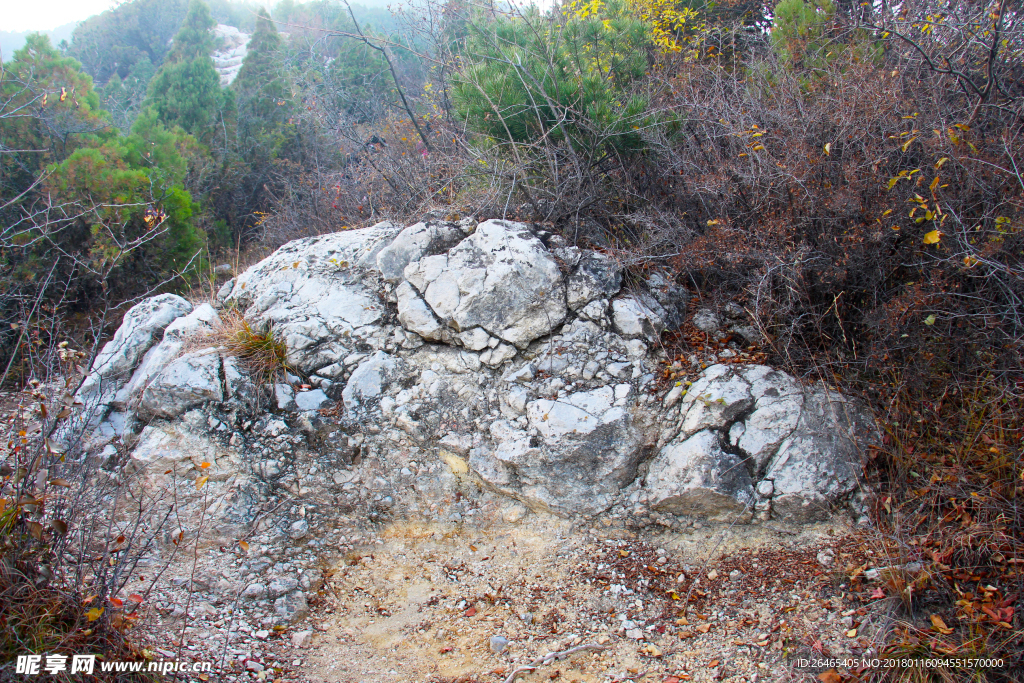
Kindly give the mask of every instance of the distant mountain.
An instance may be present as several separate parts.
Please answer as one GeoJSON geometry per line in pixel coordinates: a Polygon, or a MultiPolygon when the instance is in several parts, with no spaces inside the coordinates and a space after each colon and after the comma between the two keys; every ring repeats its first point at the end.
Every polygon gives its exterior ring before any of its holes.
{"type": "Polygon", "coordinates": [[[52,44],[56,46],[64,39],[70,42],[74,29],[80,23],[76,21],[65,24],[51,30],[15,32],[11,31],[0,31],[0,55],[4,61],[9,61],[15,51],[23,46],[28,35],[38,32],[49,36],[52,44]]]}

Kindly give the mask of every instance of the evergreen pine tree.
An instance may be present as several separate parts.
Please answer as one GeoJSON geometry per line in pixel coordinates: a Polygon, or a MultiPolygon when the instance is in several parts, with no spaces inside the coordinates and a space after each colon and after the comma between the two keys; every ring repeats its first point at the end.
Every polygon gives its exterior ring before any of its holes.
{"type": "Polygon", "coordinates": [[[208,126],[215,121],[224,103],[217,74],[211,56],[214,45],[212,30],[215,24],[210,14],[208,6],[201,0],[192,0],[188,11],[166,60],[150,83],[146,105],[155,110],[161,122],[170,127],[176,125],[202,139],[208,126]]]}
{"type": "Polygon", "coordinates": [[[290,95],[280,61],[281,39],[266,9],[261,9],[257,18],[256,29],[248,45],[248,51],[238,75],[231,86],[236,96],[238,112],[238,137],[243,150],[256,146],[275,149],[281,144],[284,128],[291,112],[290,95]]]}

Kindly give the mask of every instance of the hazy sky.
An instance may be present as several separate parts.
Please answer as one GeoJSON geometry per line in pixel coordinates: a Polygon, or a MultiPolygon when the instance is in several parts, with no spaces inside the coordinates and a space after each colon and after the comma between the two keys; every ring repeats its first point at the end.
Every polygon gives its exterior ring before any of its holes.
{"type": "Polygon", "coordinates": [[[75,21],[80,21],[120,3],[116,0],[5,0],[5,6],[0,19],[0,30],[10,31],[47,30],[75,21]]]}

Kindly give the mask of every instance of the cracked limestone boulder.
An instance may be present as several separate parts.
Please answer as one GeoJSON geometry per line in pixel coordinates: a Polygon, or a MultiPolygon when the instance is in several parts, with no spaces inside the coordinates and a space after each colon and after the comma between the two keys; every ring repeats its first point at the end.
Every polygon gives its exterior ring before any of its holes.
{"type": "Polygon", "coordinates": [[[137,404],[144,390],[155,376],[180,355],[188,342],[212,333],[220,323],[219,315],[209,303],[202,303],[189,313],[174,320],[163,332],[162,340],[147,351],[128,383],[118,392],[112,404],[115,408],[123,410],[137,404]]]}
{"type": "Polygon", "coordinates": [[[224,400],[224,390],[222,384],[222,361],[219,349],[210,348],[183,355],[170,363],[154,377],[143,392],[139,412],[142,417],[176,418],[191,408],[210,402],[220,402],[224,400]]]}
{"type": "Polygon", "coordinates": [[[847,504],[859,487],[865,446],[877,439],[877,428],[865,407],[819,384],[804,385],[785,373],[763,366],[718,365],[708,368],[681,399],[674,426],[662,435],[661,448],[651,463],[645,484],[653,508],[700,517],[747,519],[755,510],[763,516],[794,521],[810,521],[827,517],[832,511],[847,504]]]}
{"type": "Polygon", "coordinates": [[[506,398],[506,403],[518,402],[525,408],[526,420],[525,430],[517,428],[504,419],[491,424],[490,433],[495,446],[474,448],[470,452],[469,465],[480,479],[498,492],[519,499],[531,507],[564,515],[601,513],[612,505],[619,490],[633,481],[642,452],[642,436],[634,424],[626,400],[631,388],[628,384],[621,387],[604,386],[593,390],[576,392],[557,399],[542,399],[526,402],[519,386],[510,390],[519,397],[506,398]]]}
{"type": "Polygon", "coordinates": [[[821,386],[807,394],[795,428],[779,446],[775,455],[768,464],[762,480],[771,484],[771,514],[773,518],[799,522],[828,519],[835,507],[856,492],[860,484],[863,466],[863,444],[878,442],[877,427],[864,409],[854,401],[821,386]]]}
{"type": "Polygon", "coordinates": [[[286,345],[288,363],[303,374],[310,375],[322,368],[338,363],[360,347],[375,345],[386,333],[382,325],[385,307],[376,290],[378,256],[400,231],[389,223],[382,223],[371,227],[296,240],[287,244],[237,277],[225,303],[244,308],[246,320],[262,325],[271,325],[275,333],[286,345]]]}
{"type": "Polygon", "coordinates": [[[621,288],[622,278],[622,269],[615,260],[606,255],[594,252],[584,252],[579,259],[579,263],[567,279],[567,304],[571,310],[578,311],[594,300],[609,299],[618,293],[621,288]]]}
{"type": "Polygon", "coordinates": [[[381,250],[376,259],[377,265],[383,279],[388,282],[397,283],[402,280],[406,266],[424,257],[445,252],[457,244],[472,231],[473,222],[467,218],[458,223],[436,222],[417,223],[402,230],[391,244],[381,250]]]}
{"type": "Polygon", "coordinates": [[[359,412],[366,413],[378,404],[386,392],[389,386],[405,378],[407,370],[405,361],[381,351],[362,362],[352,373],[342,393],[342,398],[346,410],[353,413],[359,412]]]}
{"type": "Polygon", "coordinates": [[[741,457],[722,448],[720,432],[705,429],[688,438],[674,441],[664,448],[650,465],[645,485],[656,500],[653,507],[659,511],[717,521],[749,521],[755,497],[752,479],[741,457]]]}
{"type": "Polygon", "coordinates": [[[147,351],[160,341],[164,330],[176,319],[191,312],[193,307],[188,301],[178,295],[164,294],[146,299],[129,310],[111,341],[106,344],[96,358],[90,372],[77,393],[77,398],[86,405],[84,414],[91,415],[93,422],[98,423],[104,416],[106,409],[129,380],[147,351]]]}
{"type": "Polygon", "coordinates": [[[646,338],[652,341],[657,341],[665,328],[665,321],[658,311],[659,306],[652,300],[644,301],[647,297],[636,295],[631,295],[612,300],[612,320],[615,331],[625,338],[646,338]]]}
{"type": "MultiPolygon", "coordinates": [[[[409,264],[404,271],[404,277],[437,319],[439,325],[460,333],[479,327],[495,338],[523,350],[534,339],[549,333],[563,322],[567,314],[565,290],[558,264],[539,238],[524,224],[498,220],[489,220],[478,225],[475,232],[445,254],[429,256],[409,264]]],[[[423,309],[415,296],[407,296],[399,302],[399,318],[419,315],[423,309]]]]}

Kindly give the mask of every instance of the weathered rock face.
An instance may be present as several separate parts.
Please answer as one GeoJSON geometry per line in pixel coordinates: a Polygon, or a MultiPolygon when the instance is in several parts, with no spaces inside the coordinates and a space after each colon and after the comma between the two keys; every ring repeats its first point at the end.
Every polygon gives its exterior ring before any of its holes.
{"type": "Polygon", "coordinates": [[[131,308],[125,315],[122,323],[112,340],[105,345],[93,363],[92,370],[79,389],[77,397],[86,405],[94,422],[101,420],[120,390],[129,383],[140,361],[153,345],[159,342],[164,331],[174,320],[192,311],[192,305],[180,296],[165,294],[150,298],[131,308]]]}
{"type": "MultiPolygon", "coordinates": [[[[870,417],[857,403],[761,365],[711,365],[690,386],[659,386],[660,334],[682,322],[689,295],[667,274],[654,274],[644,286],[622,292],[622,270],[610,256],[567,246],[561,239],[517,222],[419,223],[402,230],[386,224],[291,242],[229,283],[217,298],[223,304],[237,306],[254,326],[270,326],[287,347],[288,361],[298,376],[265,388],[253,386],[235,358],[193,341],[218,325],[217,311],[207,304],[193,308],[182,299],[159,297],[132,309],[87,387],[118,377],[106,401],[124,412],[122,429],[141,433],[134,460],[139,467],[173,446],[171,433],[188,432],[180,441],[226,449],[250,496],[284,487],[294,495],[352,496],[376,515],[412,514],[437,505],[458,477],[534,509],[567,516],[626,515],[641,524],[663,517],[731,521],[776,518],[798,522],[819,519],[856,501],[863,443],[875,434],[870,417]]],[[[305,517],[281,519],[281,536],[298,542],[316,531],[305,517]]],[[[730,308],[734,327],[744,323],[730,308]]]]}
{"type": "Polygon", "coordinates": [[[197,306],[191,313],[177,318],[166,327],[163,334],[163,339],[149,350],[127,384],[118,392],[115,398],[114,407],[121,410],[136,405],[143,391],[152,380],[158,374],[181,354],[190,340],[213,333],[220,322],[219,314],[208,302],[197,306]]]}
{"type": "Polygon", "coordinates": [[[386,222],[372,227],[299,240],[287,244],[265,260],[247,270],[235,279],[225,302],[244,308],[246,319],[271,325],[288,348],[287,362],[301,372],[310,374],[341,361],[362,345],[373,345],[387,333],[380,323],[386,310],[376,291],[376,260],[379,252],[393,240],[399,231],[386,222]]]}
{"type": "Polygon", "coordinates": [[[821,385],[803,386],[790,376],[762,365],[738,366],[717,365],[709,368],[682,398],[675,424],[662,431],[662,442],[666,442],[652,462],[647,484],[654,507],[682,514],[690,508],[702,509],[715,500],[715,516],[749,518],[754,511],[804,522],[825,517],[857,490],[860,471],[860,445],[876,438],[870,417],[863,408],[821,385]]]}
{"type": "Polygon", "coordinates": [[[404,271],[404,277],[413,286],[442,324],[459,333],[480,327],[491,336],[520,348],[555,329],[566,317],[565,288],[557,263],[541,241],[525,225],[491,220],[480,224],[472,235],[444,255],[431,256],[409,264],[404,271]]]}
{"type": "Polygon", "coordinates": [[[221,378],[222,361],[218,349],[206,349],[202,351],[185,354],[171,362],[150,381],[143,393],[139,414],[168,419],[178,417],[190,408],[210,402],[220,402],[224,400],[224,394],[221,378]]]}

